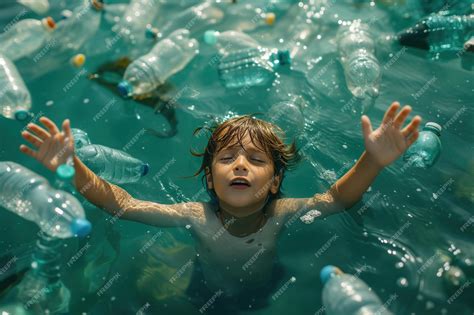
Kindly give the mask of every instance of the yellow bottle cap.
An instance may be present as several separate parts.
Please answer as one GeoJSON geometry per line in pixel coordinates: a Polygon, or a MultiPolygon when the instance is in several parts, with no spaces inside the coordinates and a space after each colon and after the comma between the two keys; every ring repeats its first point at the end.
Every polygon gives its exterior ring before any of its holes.
{"type": "Polygon", "coordinates": [[[276,15],[274,13],[270,12],[265,15],[265,23],[268,25],[273,25],[276,19],[276,15]]]}
{"type": "Polygon", "coordinates": [[[86,56],[83,54],[77,54],[71,58],[71,64],[76,67],[82,67],[86,60],[86,56]]]}

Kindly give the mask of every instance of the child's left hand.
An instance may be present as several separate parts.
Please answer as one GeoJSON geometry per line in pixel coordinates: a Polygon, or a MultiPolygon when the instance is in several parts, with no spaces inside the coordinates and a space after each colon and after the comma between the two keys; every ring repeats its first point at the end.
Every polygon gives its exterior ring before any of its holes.
{"type": "Polygon", "coordinates": [[[405,128],[401,129],[406,119],[411,111],[411,107],[407,105],[403,107],[401,111],[396,114],[401,105],[397,102],[393,102],[387,110],[380,126],[373,132],[370,120],[365,114],[361,119],[366,151],[370,158],[380,167],[384,167],[390,164],[403,154],[406,149],[415,142],[419,134],[418,127],[422,119],[417,114],[405,128]]]}

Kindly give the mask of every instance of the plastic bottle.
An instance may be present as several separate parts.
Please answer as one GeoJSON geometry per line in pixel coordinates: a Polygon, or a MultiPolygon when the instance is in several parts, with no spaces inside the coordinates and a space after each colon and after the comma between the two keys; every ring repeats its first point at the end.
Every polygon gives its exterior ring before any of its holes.
{"type": "Polygon", "coordinates": [[[112,29],[133,44],[138,43],[145,39],[146,28],[148,24],[152,23],[159,10],[159,5],[158,1],[152,0],[132,0],[128,5],[123,16],[120,20],[120,22],[112,29]]]}
{"type": "Polygon", "coordinates": [[[50,7],[48,0],[18,0],[18,4],[19,3],[27,7],[36,13],[36,14],[41,15],[45,14],[49,9],[50,7]]]}
{"type": "Polygon", "coordinates": [[[75,196],[77,195],[76,190],[75,191],[73,180],[74,182],[75,171],[74,167],[71,165],[66,164],[62,164],[57,168],[55,173],[56,177],[55,184],[54,186],[58,189],[65,191],[75,196]]]}
{"type": "Polygon", "coordinates": [[[363,99],[367,99],[374,100],[379,94],[379,87],[381,75],[380,66],[375,54],[375,46],[367,25],[362,23],[358,20],[354,20],[350,26],[341,28],[337,36],[338,46],[341,63],[344,69],[347,87],[356,98],[363,99]]]}
{"type": "Polygon", "coordinates": [[[227,88],[239,88],[247,86],[264,86],[272,82],[275,77],[275,71],[281,66],[290,64],[291,59],[288,50],[270,49],[258,46],[258,43],[249,36],[235,31],[221,33],[209,31],[205,33],[205,41],[210,44],[219,43],[220,51],[223,56],[219,61],[218,69],[220,78],[227,88]]]}
{"type": "Polygon", "coordinates": [[[88,134],[84,131],[80,129],[76,128],[71,128],[71,132],[72,134],[74,139],[75,149],[79,149],[83,147],[83,146],[90,145],[91,143],[90,138],[89,140],[88,134]]]}
{"type": "Polygon", "coordinates": [[[159,33],[155,35],[159,38],[168,36],[171,33],[178,29],[186,29],[190,32],[191,36],[199,36],[199,33],[209,28],[210,26],[220,22],[224,16],[224,12],[215,4],[211,0],[198,5],[188,8],[175,16],[166,23],[163,27],[159,28],[159,33]]]}
{"type": "Polygon", "coordinates": [[[441,152],[442,147],[440,139],[442,127],[438,124],[433,122],[428,122],[423,129],[419,134],[417,141],[410,146],[404,155],[403,160],[407,162],[416,167],[423,168],[428,168],[432,166],[437,160],[441,152]]]}
{"type": "Polygon", "coordinates": [[[282,129],[285,133],[287,139],[292,140],[297,137],[303,132],[304,128],[304,123],[303,108],[308,106],[303,97],[299,96],[294,96],[287,100],[279,102],[271,106],[270,110],[268,112],[268,119],[271,123],[275,124],[282,129]]]}
{"type": "Polygon", "coordinates": [[[129,183],[137,182],[139,179],[147,174],[149,170],[149,165],[137,159],[122,151],[96,144],[83,146],[75,151],[80,160],[96,174],[106,180],[116,184],[129,183]]]}
{"type": "Polygon", "coordinates": [[[446,16],[438,14],[433,14],[410,28],[399,33],[399,41],[401,45],[413,47],[429,51],[433,53],[437,53],[445,51],[459,51],[463,49],[464,44],[472,35],[474,28],[474,14],[462,16],[453,15],[451,16],[446,16]]]}
{"type": "Polygon", "coordinates": [[[22,217],[37,224],[43,232],[53,237],[62,238],[68,238],[75,235],[84,236],[90,232],[91,226],[89,222],[85,218],[84,211],[80,203],[70,194],[59,190],[53,189],[45,178],[40,176],[24,167],[14,162],[0,162],[0,205],[10,211],[17,214],[22,217]]]}
{"type": "Polygon", "coordinates": [[[31,107],[31,96],[15,66],[8,58],[0,54],[0,114],[7,118],[21,120],[25,120],[29,115],[29,111],[31,107]]]}
{"type": "Polygon", "coordinates": [[[237,31],[252,31],[260,27],[266,27],[274,25],[276,19],[276,15],[274,12],[275,6],[269,3],[260,5],[255,3],[238,1],[235,3],[222,2],[220,8],[226,13],[225,19],[227,28],[237,31]]]}
{"type": "Polygon", "coordinates": [[[51,32],[56,26],[55,22],[50,16],[41,20],[31,19],[27,19],[21,20],[16,23],[10,28],[0,35],[0,53],[7,57],[11,60],[14,61],[31,54],[41,47],[49,37],[51,32]]]}
{"type": "Polygon", "coordinates": [[[123,77],[123,81],[118,84],[118,89],[122,96],[127,97],[133,95],[139,95],[151,92],[159,86],[163,84],[168,78],[185,67],[197,53],[199,46],[198,42],[194,39],[189,39],[189,31],[184,29],[178,29],[167,37],[156,44],[149,53],[132,62],[127,68],[123,77]]]}
{"type": "Polygon", "coordinates": [[[82,47],[86,41],[94,35],[98,31],[101,20],[101,12],[104,5],[102,0],[84,0],[83,5],[76,8],[70,17],[62,20],[57,24],[57,28],[52,36],[52,42],[63,50],[77,50],[82,47]]]}
{"type": "Polygon", "coordinates": [[[324,286],[322,294],[323,303],[326,315],[389,315],[391,314],[383,305],[379,298],[366,283],[354,276],[345,274],[338,268],[333,266],[325,266],[321,271],[320,276],[324,286]]]}

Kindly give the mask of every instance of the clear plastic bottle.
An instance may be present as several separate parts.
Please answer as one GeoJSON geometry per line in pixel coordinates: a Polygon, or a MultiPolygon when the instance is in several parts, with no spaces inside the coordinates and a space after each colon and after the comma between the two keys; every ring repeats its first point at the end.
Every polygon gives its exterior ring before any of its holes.
{"type": "Polygon", "coordinates": [[[437,14],[433,14],[410,28],[399,33],[399,41],[401,45],[413,47],[429,51],[433,53],[437,53],[445,51],[459,51],[463,49],[464,44],[472,35],[474,28],[474,14],[462,16],[454,15],[448,16],[437,14]]]}
{"type": "Polygon", "coordinates": [[[172,75],[181,70],[193,59],[197,52],[199,45],[195,39],[189,38],[189,31],[184,29],[179,29],[174,32],[168,37],[160,41],[152,48],[150,52],[134,61],[127,67],[123,77],[123,81],[119,83],[118,88],[122,96],[127,97],[134,95],[139,95],[151,92],[166,81],[172,75]]]}
{"type": "Polygon", "coordinates": [[[53,237],[62,238],[68,238],[75,235],[84,236],[90,232],[91,226],[89,222],[85,218],[84,210],[78,200],[70,194],[63,191],[52,188],[46,179],[18,164],[13,162],[0,162],[0,205],[24,218],[37,224],[43,232],[53,237]]]}
{"type": "Polygon", "coordinates": [[[152,23],[159,10],[160,5],[158,1],[152,0],[132,0],[128,5],[123,16],[118,24],[113,27],[113,30],[125,38],[125,39],[134,44],[142,42],[145,38],[146,29],[148,24],[152,23]]]}
{"type": "Polygon", "coordinates": [[[64,19],[57,23],[57,28],[54,33],[53,32],[51,42],[60,47],[60,50],[73,50],[75,51],[82,47],[98,30],[101,22],[101,12],[104,5],[102,0],[84,0],[83,5],[78,7],[74,10],[69,18],[64,19]]]}
{"type": "Polygon", "coordinates": [[[209,44],[217,46],[222,57],[219,61],[218,70],[220,78],[227,88],[239,88],[247,86],[264,86],[271,83],[275,77],[275,71],[281,66],[290,64],[290,56],[288,50],[269,49],[261,46],[251,37],[241,32],[235,31],[228,31],[221,33],[214,31],[207,31],[204,35],[204,41],[209,44]]]}
{"type": "Polygon", "coordinates": [[[33,11],[37,14],[42,15],[46,13],[49,9],[50,5],[48,0],[18,0],[19,3],[27,7],[33,11]]]}
{"type": "Polygon", "coordinates": [[[122,151],[99,145],[85,145],[75,151],[80,160],[96,174],[106,180],[116,184],[129,183],[137,182],[139,179],[147,174],[149,170],[149,165],[137,159],[122,151]]]}
{"type": "Polygon", "coordinates": [[[284,101],[279,102],[271,106],[270,110],[268,112],[268,119],[271,123],[275,124],[282,129],[285,133],[286,139],[291,141],[299,136],[303,132],[305,120],[303,115],[303,111],[307,104],[302,96],[294,96],[289,99],[284,101]]]}
{"type": "Polygon", "coordinates": [[[83,147],[84,146],[92,144],[88,136],[87,132],[77,128],[71,128],[71,132],[74,139],[75,149],[78,149],[83,147]]]}
{"type": "Polygon", "coordinates": [[[344,69],[347,87],[355,97],[361,99],[374,100],[379,94],[379,88],[381,76],[380,64],[375,56],[375,45],[370,33],[367,25],[362,23],[358,20],[354,20],[350,26],[341,28],[337,36],[337,40],[341,63],[344,69]]]}
{"type": "Polygon", "coordinates": [[[31,19],[27,19],[21,20],[13,25],[13,26],[0,35],[0,53],[7,57],[13,61],[20,59],[31,54],[41,47],[46,42],[50,35],[50,33],[56,26],[55,22],[50,16],[41,20],[31,19]]]}
{"type": "Polygon", "coordinates": [[[383,305],[379,298],[366,283],[354,276],[345,274],[338,268],[333,266],[325,266],[321,271],[321,279],[324,285],[322,296],[323,304],[327,315],[392,315],[383,305]]]}
{"type": "Polygon", "coordinates": [[[29,111],[31,107],[31,96],[23,80],[14,64],[6,57],[0,54],[0,114],[7,118],[21,120],[25,120],[29,115],[29,111]]]}
{"type": "Polygon", "coordinates": [[[207,29],[212,25],[219,23],[224,17],[224,12],[215,4],[211,1],[205,1],[207,2],[188,8],[175,16],[159,29],[158,37],[165,37],[176,30],[181,28],[186,29],[190,32],[191,36],[199,36],[198,33],[207,29]]]}
{"type": "Polygon", "coordinates": [[[403,157],[404,161],[416,167],[423,168],[428,168],[432,166],[437,160],[441,152],[442,147],[440,139],[442,127],[438,124],[433,122],[428,122],[423,129],[419,134],[417,141],[410,146],[406,152],[403,157]]]}

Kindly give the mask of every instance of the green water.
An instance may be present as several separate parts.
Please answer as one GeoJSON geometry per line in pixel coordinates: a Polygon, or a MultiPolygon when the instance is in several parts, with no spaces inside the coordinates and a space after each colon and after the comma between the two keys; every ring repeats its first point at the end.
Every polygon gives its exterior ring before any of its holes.
{"type": "MultiPolygon", "coordinates": [[[[452,292],[447,293],[436,273],[441,263],[436,258],[459,251],[472,258],[474,254],[473,241],[474,162],[473,73],[462,68],[460,58],[451,54],[433,62],[420,51],[380,45],[377,54],[383,70],[380,94],[374,106],[367,112],[374,126],[378,126],[388,105],[395,100],[412,105],[414,114],[422,115],[424,122],[433,121],[443,126],[442,137],[443,150],[437,165],[427,170],[406,168],[401,158],[382,172],[361,201],[351,211],[306,225],[298,220],[288,226],[279,239],[278,253],[288,275],[297,278],[269,307],[248,314],[321,314],[321,288],[318,271],[326,264],[338,265],[348,273],[358,273],[372,288],[395,314],[472,314],[474,305],[467,299],[469,284],[449,303],[452,292]]],[[[189,149],[202,150],[207,140],[205,136],[192,138],[192,130],[216,118],[220,120],[236,115],[267,111],[275,102],[289,100],[289,94],[302,96],[307,104],[304,110],[304,135],[297,140],[306,157],[295,171],[288,172],[282,188],[287,197],[308,197],[324,191],[351,166],[364,150],[359,114],[352,112],[351,100],[333,42],[337,23],[320,23],[302,56],[308,63],[295,60],[292,70],[284,68],[273,86],[234,91],[225,89],[219,82],[213,59],[216,53],[201,42],[200,54],[182,71],[169,79],[172,88],[167,94],[176,99],[177,134],[170,138],[158,138],[143,132],[143,128],[167,129],[164,117],[145,112],[145,122],[134,120],[133,108],[140,104],[123,100],[104,88],[87,80],[87,74],[104,62],[127,53],[120,40],[108,54],[88,58],[83,70],[73,69],[66,64],[49,72],[43,71],[48,65],[48,56],[36,63],[26,59],[17,63],[33,98],[33,112],[46,115],[58,123],[70,117],[72,126],[86,130],[93,142],[120,149],[126,147],[128,153],[149,163],[151,167],[149,175],[141,182],[122,186],[135,197],[166,204],[190,200],[207,200],[199,178],[182,179],[198,170],[201,161],[189,153],[189,149]]],[[[63,280],[73,293],[71,314],[134,314],[141,308],[152,314],[169,314],[190,313],[172,298],[176,292],[161,293],[169,300],[150,301],[137,286],[138,278],[153,255],[164,265],[179,268],[194,254],[181,244],[193,245],[187,229],[161,229],[126,221],[109,222],[110,217],[91,205],[84,202],[86,213],[94,227],[90,240],[68,240],[64,249],[65,270],[63,280]],[[91,246],[71,267],[65,264],[84,246],[91,246]],[[110,279],[116,279],[103,295],[97,296],[96,291],[110,279]],[[141,254],[140,249],[152,239],[148,255],[141,254]]],[[[327,12],[347,19],[359,17],[372,22],[373,31],[389,33],[409,24],[405,19],[397,22],[383,9],[366,5],[359,8],[336,2],[327,12]]],[[[52,175],[35,161],[19,153],[21,123],[1,118],[0,160],[15,161],[52,180],[52,175]]],[[[36,239],[37,227],[5,211],[0,211],[0,251],[7,252],[36,239]]],[[[268,46],[284,46],[290,39],[286,31],[292,23],[292,16],[280,18],[273,28],[260,28],[250,34],[268,46]]],[[[17,13],[13,9],[2,12],[2,22],[7,23],[17,13]]],[[[156,278],[155,287],[164,287],[169,280],[165,278],[156,278]]],[[[214,28],[227,30],[225,21],[214,28]]],[[[176,14],[177,8],[169,7],[169,14],[176,14]]],[[[104,28],[100,34],[113,35],[104,28]]]]}

